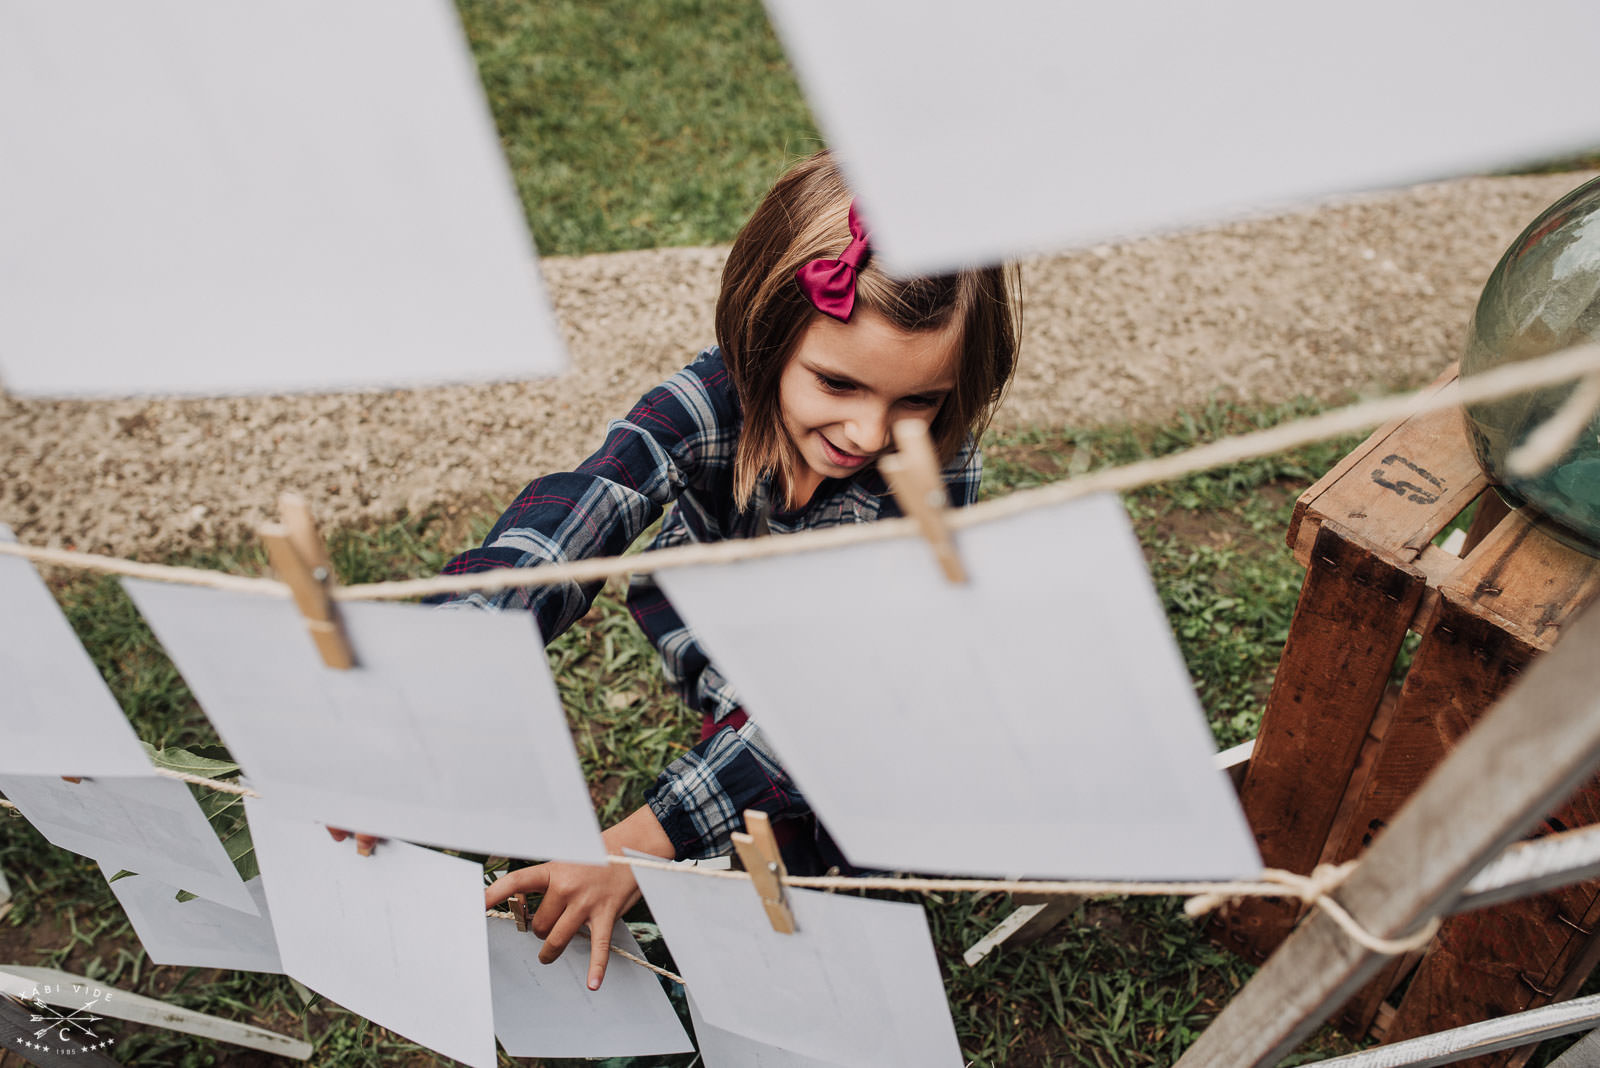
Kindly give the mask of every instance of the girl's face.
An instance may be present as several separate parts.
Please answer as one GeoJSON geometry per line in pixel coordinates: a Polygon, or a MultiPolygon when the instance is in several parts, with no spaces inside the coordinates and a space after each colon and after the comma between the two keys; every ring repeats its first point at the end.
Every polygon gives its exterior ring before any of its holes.
{"type": "Polygon", "coordinates": [[[794,501],[807,503],[823,479],[846,477],[858,472],[892,446],[891,427],[902,419],[914,419],[930,425],[956,382],[958,351],[956,329],[906,333],[877,313],[858,307],[847,324],[819,314],[813,317],[779,379],[779,407],[784,426],[799,455],[801,468],[794,473],[794,501]]]}

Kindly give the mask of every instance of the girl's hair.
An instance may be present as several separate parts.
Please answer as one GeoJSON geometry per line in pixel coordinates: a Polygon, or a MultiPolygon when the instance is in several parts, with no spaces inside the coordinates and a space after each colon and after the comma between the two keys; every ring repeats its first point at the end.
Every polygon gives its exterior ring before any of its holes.
{"type": "MultiPolygon", "coordinates": [[[[779,408],[779,380],[788,360],[817,312],[797,284],[796,270],[813,259],[838,257],[849,243],[848,214],[852,197],[830,153],[824,151],[799,162],[780,178],[736,238],[724,270],[715,316],[716,336],[742,409],[743,423],[734,464],[734,495],[740,509],[747,506],[761,478],[769,472],[779,474],[786,493],[791,493],[799,457],[784,427],[779,408]]],[[[981,435],[1013,374],[1020,331],[1020,309],[1014,298],[1018,285],[1015,268],[971,268],[944,275],[906,279],[889,278],[869,258],[857,273],[855,309],[869,308],[906,332],[958,328],[959,363],[956,382],[930,427],[940,462],[948,463],[958,452],[968,434],[981,435]]]]}

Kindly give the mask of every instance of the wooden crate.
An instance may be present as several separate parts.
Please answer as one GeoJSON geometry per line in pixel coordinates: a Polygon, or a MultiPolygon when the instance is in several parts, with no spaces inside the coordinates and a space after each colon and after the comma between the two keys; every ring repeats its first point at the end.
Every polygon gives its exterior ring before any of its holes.
{"type": "MultiPolygon", "coordinates": [[[[1287,541],[1308,571],[1240,796],[1267,866],[1301,872],[1354,858],[1467,730],[1533,659],[1556,642],[1562,623],[1600,590],[1600,562],[1555,541],[1500,504],[1473,457],[1460,410],[1427,415],[1381,428],[1298,499],[1287,541]],[[1433,542],[1474,500],[1481,503],[1459,556],[1433,542]],[[1408,670],[1397,680],[1396,662],[1409,633],[1419,635],[1408,670]]],[[[1572,995],[1600,956],[1600,882],[1451,918],[1427,950],[1394,962],[1348,1004],[1341,1019],[1346,1031],[1397,1040],[1529,1008],[1572,995]]],[[[1217,942],[1251,960],[1265,960],[1300,917],[1298,904],[1252,900],[1227,909],[1211,923],[1217,942]]],[[[1549,830],[1600,822],[1599,781],[1582,790],[1547,821],[1549,830]]],[[[1510,1051],[1470,1062],[1482,1066],[1519,1066],[1528,1054],[1510,1051]]]]}

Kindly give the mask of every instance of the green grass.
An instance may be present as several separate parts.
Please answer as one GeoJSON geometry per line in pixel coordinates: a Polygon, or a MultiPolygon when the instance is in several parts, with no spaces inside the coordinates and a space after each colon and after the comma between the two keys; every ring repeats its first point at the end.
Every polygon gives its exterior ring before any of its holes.
{"type": "Polygon", "coordinates": [[[823,146],[759,0],[682,0],[521,3],[462,1],[459,7],[538,249],[545,255],[729,242],[786,164],[823,146]]]}

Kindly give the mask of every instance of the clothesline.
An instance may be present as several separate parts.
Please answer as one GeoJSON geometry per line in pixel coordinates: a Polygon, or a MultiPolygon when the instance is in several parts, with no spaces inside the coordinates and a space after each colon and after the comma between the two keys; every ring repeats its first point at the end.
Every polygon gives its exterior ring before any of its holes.
{"type": "MultiPolygon", "coordinates": [[[[1426,946],[1438,929],[1438,918],[1414,933],[1392,939],[1374,935],[1360,924],[1331,896],[1355,865],[1351,862],[1341,865],[1320,865],[1310,876],[1264,867],[1258,879],[1209,881],[1052,880],[1003,880],[898,876],[781,876],[780,883],[790,887],[829,890],[884,890],[930,894],[942,892],[964,893],[1025,893],[1050,896],[1184,896],[1187,916],[1202,916],[1238,897],[1297,898],[1309,906],[1323,909],[1353,939],[1376,954],[1395,956],[1426,946]]],[[[610,856],[612,864],[688,872],[705,877],[750,880],[748,872],[720,870],[624,856],[610,856]]]]}
{"type": "MultiPolygon", "coordinates": [[[[1291,897],[1324,910],[1353,939],[1371,951],[1392,957],[1426,945],[1437,929],[1437,920],[1427,928],[1394,940],[1369,933],[1331,897],[1353,864],[1336,866],[1322,865],[1309,876],[1266,867],[1255,880],[1134,881],[1130,880],[1009,880],[899,876],[786,876],[780,881],[788,887],[829,890],[883,890],[930,894],[945,892],[970,893],[1026,893],[1053,896],[1186,896],[1185,912],[1191,916],[1201,916],[1237,897],[1291,897]]],[[[614,864],[693,873],[704,877],[749,880],[749,873],[613,855],[607,859],[614,864]]],[[[259,798],[260,794],[246,786],[165,768],[153,768],[155,774],[216,791],[259,798]]],[[[661,970],[613,946],[612,950],[655,971],[661,970]]],[[[0,799],[0,807],[16,810],[16,804],[0,799]]],[[[489,916],[510,917],[508,913],[490,911],[489,916]]],[[[667,972],[660,972],[678,982],[683,980],[667,972]]]]}
{"type": "MultiPolygon", "coordinates": [[[[1587,402],[1600,372],[1600,345],[1589,344],[1487,371],[1466,381],[1372,400],[1262,430],[1226,438],[1170,455],[1109,468],[948,512],[945,522],[955,530],[1102,492],[1127,491],[1238,462],[1260,458],[1399,419],[1502,398],[1585,378],[1591,387],[1573,400],[1587,402]]],[[[917,535],[917,527],[911,519],[895,518],[875,522],[800,532],[784,536],[675,547],[646,553],[459,575],[334,587],[330,594],[336,601],[404,600],[428,595],[599,581],[616,576],[651,573],[671,568],[735,562],[917,535]]],[[[0,542],[0,554],[20,556],[38,562],[171,582],[286,597],[289,588],[280,582],[201,569],[140,563],[102,555],[0,542]]],[[[1557,424],[1560,434],[1542,435],[1518,456],[1519,465],[1541,466],[1554,462],[1587,423],[1573,418],[1577,405],[1569,404],[1557,424]]]]}

